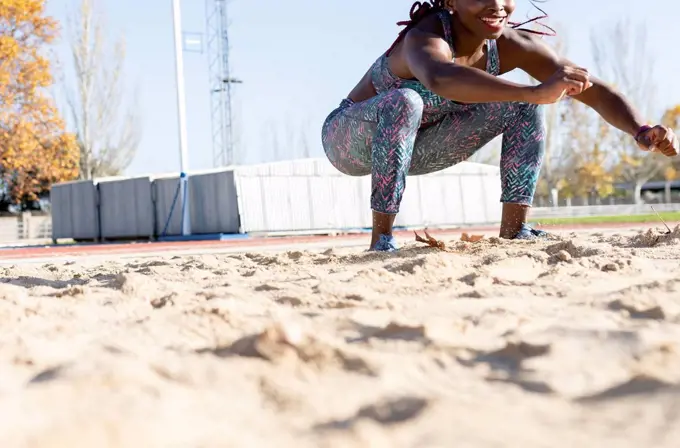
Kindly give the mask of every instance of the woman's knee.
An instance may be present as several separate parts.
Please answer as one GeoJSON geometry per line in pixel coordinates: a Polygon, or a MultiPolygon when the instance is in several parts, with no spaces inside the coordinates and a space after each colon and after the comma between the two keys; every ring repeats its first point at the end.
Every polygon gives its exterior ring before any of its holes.
{"type": "Polygon", "coordinates": [[[424,107],[424,103],[422,97],[414,90],[406,88],[401,88],[390,91],[386,93],[384,102],[382,102],[382,110],[383,114],[387,114],[401,121],[405,119],[408,124],[419,126],[422,118],[424,107]]]}
{"type": "Polygon", "coordinates": [[[538,153],[542,154],[546,137],[546,129],[543,108],[539,105],[527,103],[511,103],[504,121],[504,138],[510,147],[522,147],[532,142],[539,143],[534,147],[538,153]]]}
{"type": "Polygon", "coordinates": [[[506,120],[506,125],[514,127],[521,124],[531,124],[539,128],[544,128],[544,107],[541,105],[529,103],[519,102],[517,103],[509,103],[508,116],[506,120]]]}

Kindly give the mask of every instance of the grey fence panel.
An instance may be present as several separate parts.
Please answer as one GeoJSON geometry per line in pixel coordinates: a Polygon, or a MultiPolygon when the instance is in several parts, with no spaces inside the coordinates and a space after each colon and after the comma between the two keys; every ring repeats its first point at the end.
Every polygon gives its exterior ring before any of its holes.
{"type": "Polygon", "coordinates": [[[102,182],[98,183],[100,202],[101,238],[152,238],[154,234],[154,221],[155,221],[151,179],[147,177],[141,177],[102,182]]]}
{"type": "Polygon", "coordinates": [[[233,170],[222,171],[204,174],[193,175],[189,176],[189,192],[191,215],[191,233],[198,234],[239,233],[239,211],[233,170]]]}
{"type": "Polygon", "coordinates": [[[100,237],[98,202],[98,191],[93,181],[89,180],[56,184],[51,187],[50,197],[52,221],[52,239],[75,239],[94,240],[100,237]]]}
{"type": "Polygon", "coordinates": [[[153,180],[153,194],[155,214],[155,236],[163,236],[164,229],[167,227],[166,236],[176,236],[181,234],[181,224],[182,204],[181,199],[178,194],[176,203],[173,209],[173,201],[177,192],[179,181],[179,176],[175,177],[161,178],[153,180]]]}

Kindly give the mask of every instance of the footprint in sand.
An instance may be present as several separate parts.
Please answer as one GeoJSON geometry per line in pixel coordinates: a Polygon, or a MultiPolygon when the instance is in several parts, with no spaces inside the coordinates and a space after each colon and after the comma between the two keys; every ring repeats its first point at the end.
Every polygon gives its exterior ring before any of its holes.
{"type": "Polygon", "coordinates": [[[403,423],[418,418],[431,404],[429,400],[419,397],[407,396],[389,399],[373,404],[362,407],[352,416],[346,419],[336,420],[317,425],[317,429],[323,430],[336,429],[344,429],[352,426],[363,419],[367,419],[383,425],[390,425],[403,423]]]}
{"type": "Polygon", "coordinates": [[[521,284],[528,285],[534,283],[539,277],[543,271],[543,265],[532,258],[528,257],[522,257],[518,258],[510,258],[497,262],[492,265],[483,268],[484,273],[498,282],[513,284],[521,284]]]}
{"type": "Polygon", "coordinates": [[[301,299],[296,297],[288,296],[285,296],[278,298],[275,300],[278,304],[283,305],[294,307],[299,307],[305,305],[305,302],[301,299]]]}
{"type": "Polygon", "coordinates": [[[344,349],[336,348],[306,332],[298,326],[291,324],[277,324],[268,327],[260,333],[244,337],[225,348],[219,348],[211,351],[219,357],[236,356],[259,358],[278,364],[298,365],[302,364],[322,370],[326,370],[335,367],[346,371],[363,375],[376,376],[376,371],[368,362],[358,356],[347,353],[344,349]]]}
{"type": "Polygon", "coordinates": [[[666,319],[666,314],[663,308],[659,305],[655,303],[645,303],[632,299],[624,300],[618,299],[609,303],[608,307],[613,311],[626,311],[630,317],[636,319],[641,319],[662,320],[666,319]]]}

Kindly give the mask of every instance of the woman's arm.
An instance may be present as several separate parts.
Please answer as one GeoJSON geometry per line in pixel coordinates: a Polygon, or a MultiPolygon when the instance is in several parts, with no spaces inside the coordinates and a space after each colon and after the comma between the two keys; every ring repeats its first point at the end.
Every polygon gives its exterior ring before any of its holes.
{"type": "MultiPolygon", "coordinates": [[[[529,33],[512,30],[504,34],[504,39],[498,44],[505,50],[501,55],[501,60],[509,64],[511,68],[515,67],[521,69],[539,81],[544,83],[555,71],[564,67],[575,66],[572,62],[558,56],[555,51],[548,46],[539,38],[529,33]]],[[[596,77],[589,76],[592,87],[573,97],[575,99],[591,107],[611,125],[635,137],[645,123],[639,113],[629,101],[612,87],[596,77]]]]}
{"type": "Polygon", "coordinates": [[[406,36],[404,40],[404,53],[407,64],[412,74],[428,89],[440,96],[453,101],[469,103],[477,103],[522,101],[529,102],[532,98],[532,87],[515,83],[501,79],[475,68],[458,65],[452,62],[452,55],[448,44],[436,34],[430,33],[413,28],[406,36]]]}
{"type": "Polygon", "coordinates": [[[582,69],[569,67],[553,70],[540,86],[523,85],[499,78],[479,69],[453,63],[453,56],[447,43],[439,35],[418,29],[413,29],[405,37],[403,50],[406,64],[412,75],[427,88],[440,96],[455,101],[466,103],[512,102],[526,102],[538,104],[548,104],[559,100],[566,92],[579,93],[587,89],[587,75],[582,69]]]}

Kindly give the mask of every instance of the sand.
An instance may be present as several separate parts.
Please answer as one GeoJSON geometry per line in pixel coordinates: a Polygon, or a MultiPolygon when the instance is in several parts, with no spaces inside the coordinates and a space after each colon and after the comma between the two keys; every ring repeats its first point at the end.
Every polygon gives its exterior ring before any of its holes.
{"type": "Polygon", "coordinates": [[[512,242],[490,238],[474,243],[449,241],[447,252],[410,241],[399,254],[375,254],[352,248],[306,251],[190,256],[102,262],[84,261],[48,265],[26,264],[0,268],[0,447],[484,447],[679,447],[680,439],[680,226],[673,233],[561,234],[554,241],[512,242]]]}

